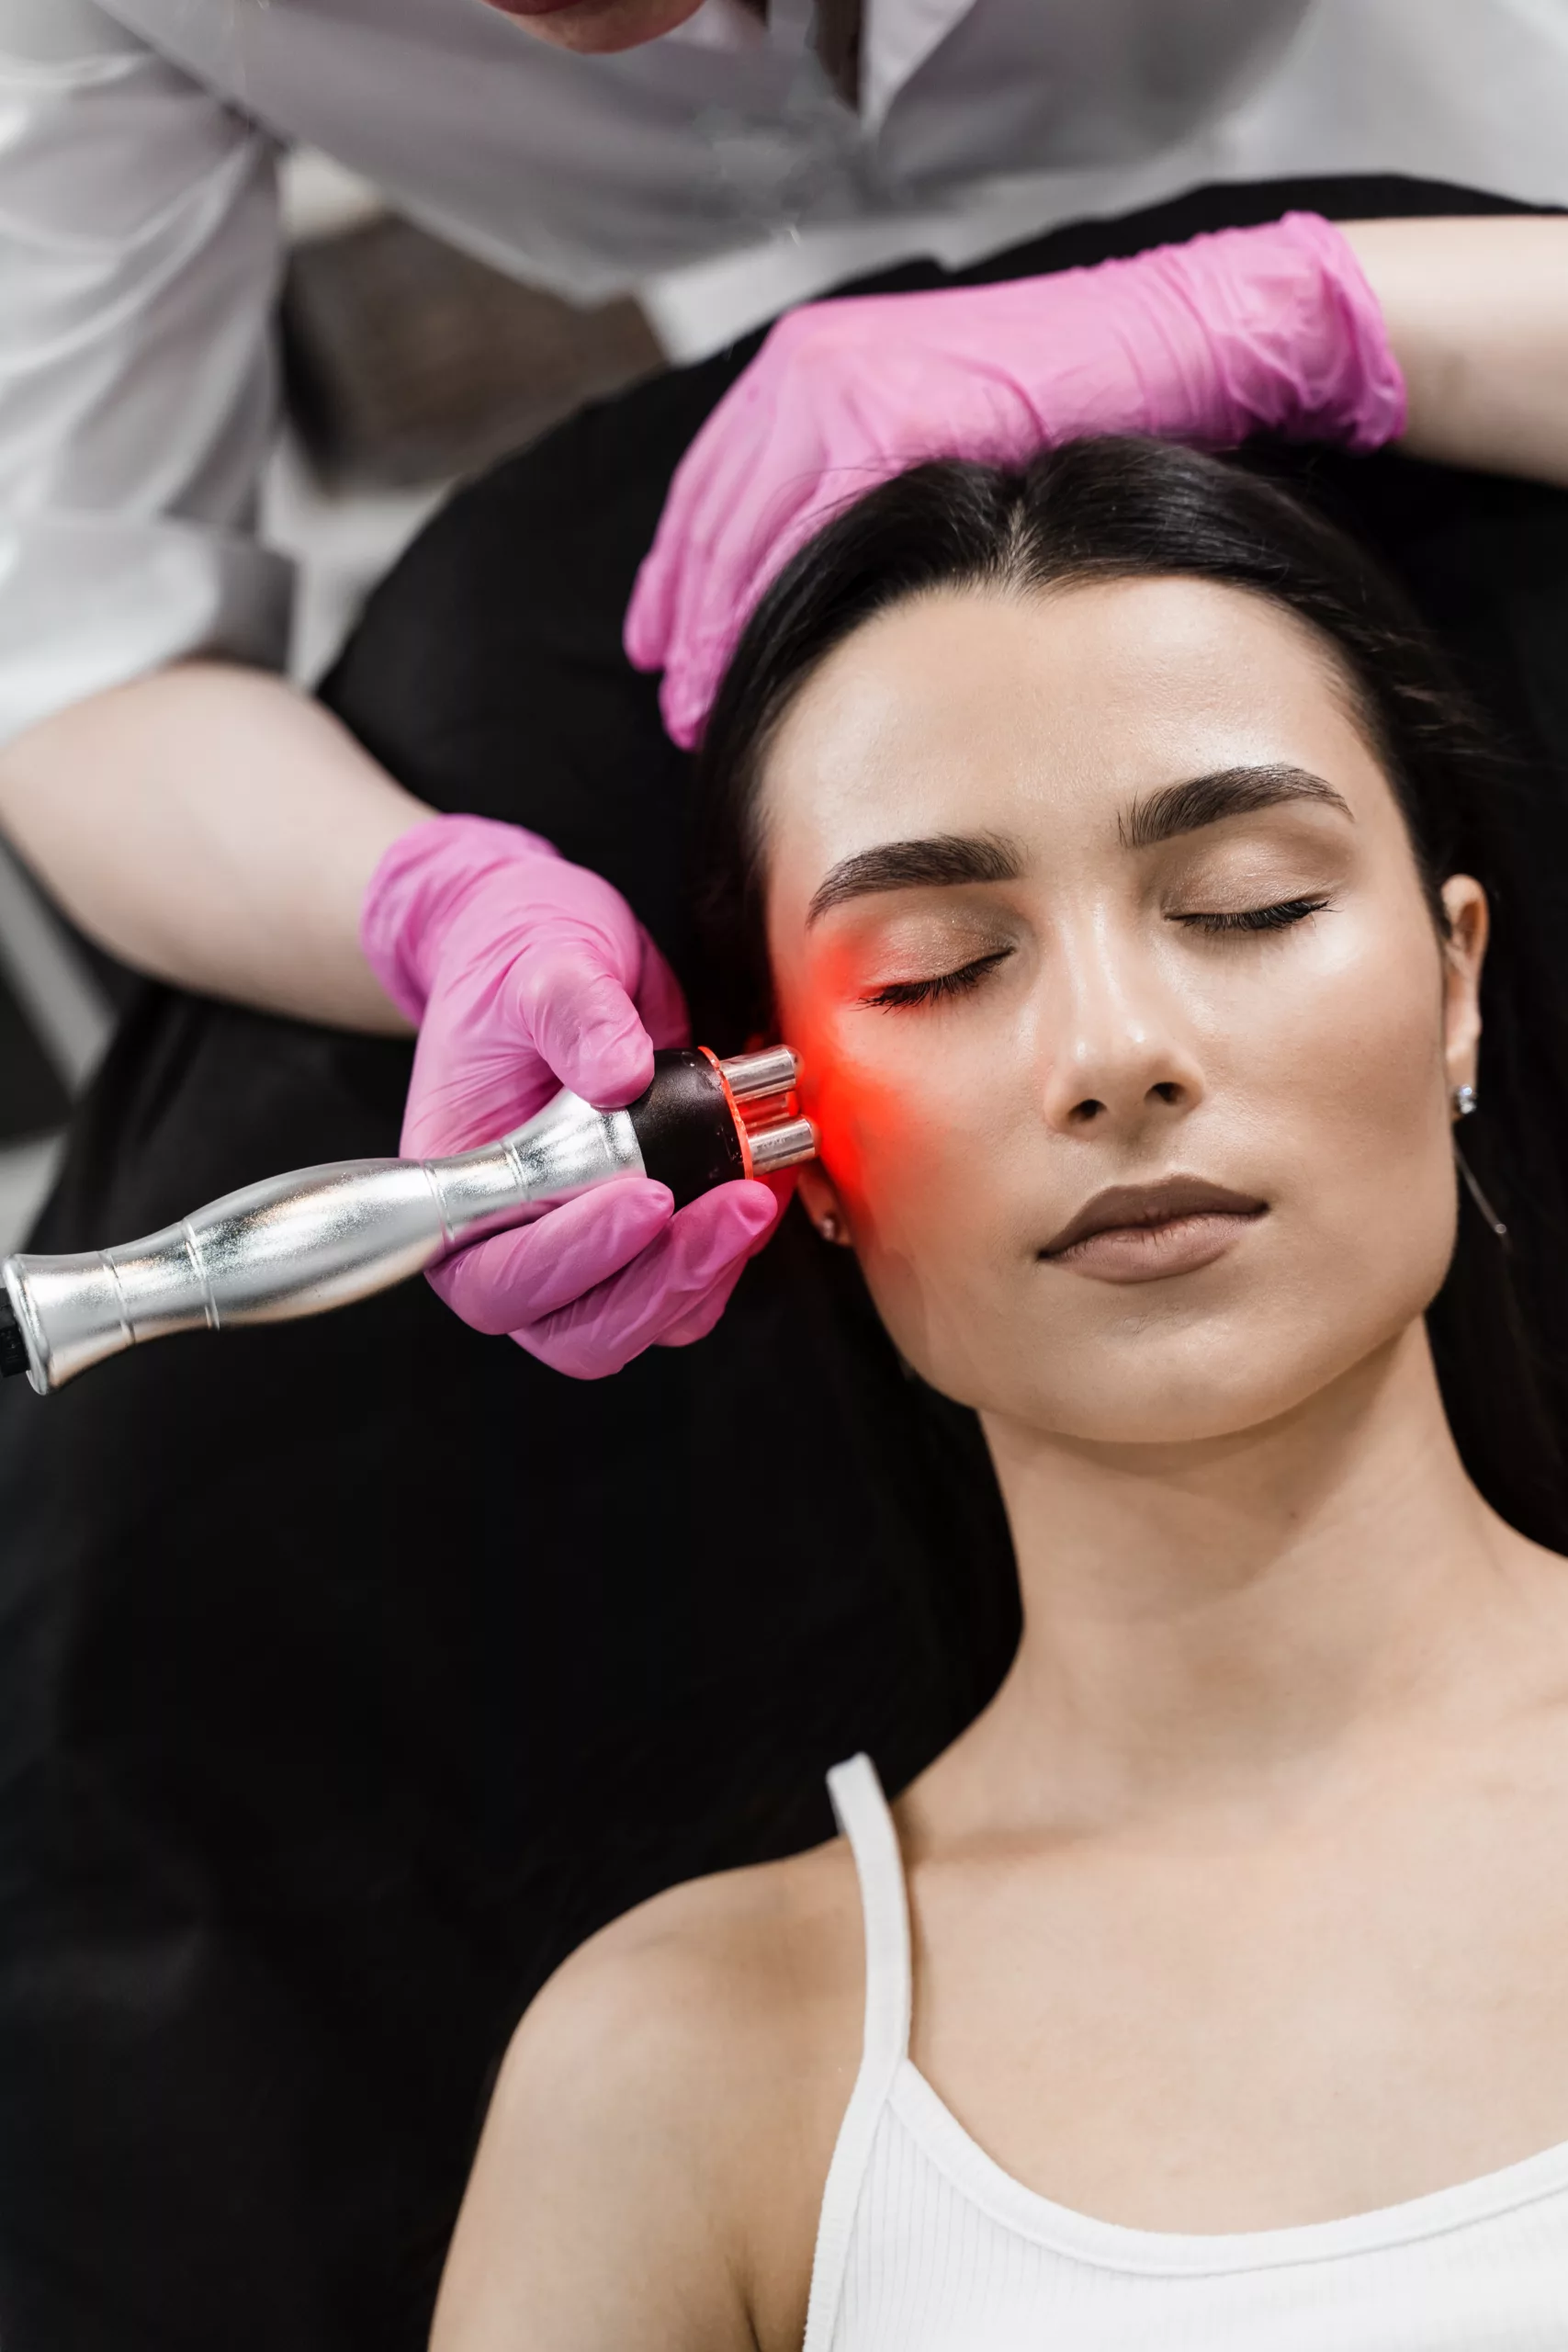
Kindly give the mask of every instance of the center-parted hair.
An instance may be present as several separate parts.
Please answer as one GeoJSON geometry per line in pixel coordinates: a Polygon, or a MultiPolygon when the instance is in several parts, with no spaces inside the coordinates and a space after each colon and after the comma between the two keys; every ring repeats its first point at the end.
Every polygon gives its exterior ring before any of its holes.
{"type": "Polygon", "coordinates": [[[1296,616],[1324,644],[1403,812],[1416,870],[1440,933],[1440,882],[1452,872],[1475,874],[1491,898],[1495,925],[1483,978],[1479,1116],[1466,1123],[1463,1148],[1509,1233],[1502,1243],[1462,1193],[1456,1255],[1428,1319],[1447,1409],[1468,1469],[1493,1505],[1520,1531],[1568,1552],[1568,1480],[1561,1435],[1568,1408],[1568,1111],[1558,1098],[1568,1062],[1568,997],[1547,943],[1532,937],[1509,771],[1451,678],[1448,662],[1400,590],[1362,548],[1296,497],[1246,465],[1144,439],[1105,438],[1066,444],[1020,470],[947,461],[919,465],[843,510],[785,569],[753,613],[719,691],[697,764],[696,906],[703,955],[698,993],[703,1032],[728,1050],[770,1025],[772,991],[764,936],[765,842],[760,784],[769,745],[792,701],[828,655],[874,616],[924,594],[969,588],[1017,597],[1081,582],[1191,576],[1260,594],[1296,616]]]}

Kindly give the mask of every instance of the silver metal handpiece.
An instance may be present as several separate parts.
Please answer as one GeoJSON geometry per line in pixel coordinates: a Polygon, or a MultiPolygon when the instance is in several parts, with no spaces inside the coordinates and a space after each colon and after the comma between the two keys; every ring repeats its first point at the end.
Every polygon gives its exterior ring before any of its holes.
{"type": "Polygon", "coordinates": [[[461,1246],[521,1223],[615,1178],[657,1174],[687,1198],[725,1179],[791,1165],[815,1152],[815,1130],[793,1113],[796,1059],[785,1047],[723,1062],[705,1051],[658,1055],[654,1085],[627,1109],[603,1112],[564,1090],[529,1122],[494,1143],[457,1156],[423,1160],[382,1159],[333,1164],[275,1177],[233,1193],[151,1236],[115,1248],[64,1256],[13,1255],[0,1266],[0,1343],[39,1394],[57,1388],[84,1370],[137,1343],[181,1331],[299,1319],[360,1300],[417,1273],[461,1246]]]}

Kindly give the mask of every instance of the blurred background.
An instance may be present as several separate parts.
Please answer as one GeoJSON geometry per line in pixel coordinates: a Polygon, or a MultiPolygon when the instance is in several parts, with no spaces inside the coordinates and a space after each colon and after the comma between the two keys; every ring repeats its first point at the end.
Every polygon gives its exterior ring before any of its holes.
{"type": "MultiPolygon", "coordinates": [[[[669,363],[712,348],[790,299],[788,255],[775,272],[729,262],[706,266],[650,283],[637,294],[586,310],[512,280],[385,210],[374,190],[321,155],[296,152],[282,164],[290,256],[282,320],[287,415],[267,485],[262,536],[294,556],[299,573],[290,668],[307,686],[327,668],[368,590],[456,481],[537,436],[578,405],[669,363]]],[[[0,1256],[18,1246],[52,1179],[67,1110],[104,1052],[129,978],[74,933],[0,842],[0,1256]]]]}
{"type": "MultiPolygon", "coordinates": [[[[294,558],[299,576],[289,669],[308,687],[324,673],[370,588],[457,481],[533,439],[582,403],[667,365],[697,358],[823,287],[918,248],[898,220],[821,229],[647,280],[630,296],[586,308],[513,280],[385,209],[376,191],[324,156],[296,150],[280,165],[289,254],[282,321],[285,418],[265,489],[262,537],[294,558]]],[[[19,1245],[53,1178],[66,1114],[106,1048],[130,977],[73,931],[0,841],[0,1257],[19,1245]]],[[[964,250],[1000,244],[1020,228],[1006,215],[970,225],[964,250]]]]}

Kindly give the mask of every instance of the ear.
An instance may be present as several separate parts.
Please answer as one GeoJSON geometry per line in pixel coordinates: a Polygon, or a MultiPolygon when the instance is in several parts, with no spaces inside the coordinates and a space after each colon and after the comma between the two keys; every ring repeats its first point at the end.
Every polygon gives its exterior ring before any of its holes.
{"type": "Polygon", "coordinates": [[[844,1247],[852,1247],[847,1218],[838,1193],[830,1179],[818,1161],[804,1163],[798,1171],[798,1191],[806,1210],[822,1238],[844,1247]]]}
{"type": "Polygon", "coordinates": [[[1450,1091],[1460,1085],[1475,1086],[1481,1023],[1478,989],[1490,926],[1484,889],[1473,877],[1462,875],[1448,877],[1440,891],[1450,932],[1443,944],[1444,979],[1444,1041],[1446,1070],[1450,1091]]]}

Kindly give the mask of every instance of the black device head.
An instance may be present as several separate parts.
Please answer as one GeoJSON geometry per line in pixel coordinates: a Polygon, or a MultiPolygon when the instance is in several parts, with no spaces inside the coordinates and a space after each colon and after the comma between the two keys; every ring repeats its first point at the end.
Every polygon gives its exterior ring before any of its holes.
{"type": "Polygon", "coordinates": [[[627,1107],[649,1178],[669,1186],[678,1210],[721,1182],[743,1179],[749,1171],[735,1105],[716,1059],[700,1048],[668,1049],[655,1054],[655,1076],[649,1088],[627,1107]]]}
{"type": "Polygon", "coordinates": [[[654,1081],[627,1109],[649,1177],[669,1185],[678,1209],[718,1184],[781,1170],[814,1155],[815,1129],[799,1115],[794,1091],[798,1064],[788,1047],[775,1046],[721,1060],[706,1048],[668,1049],[656,1053],[654,1081]]]}
{"type": "Polygon", "coordinates": [[[0,1289],[0,1378],[25,1375],[30,1368],[25,1339],[7,1295],[0,1289]]]}

